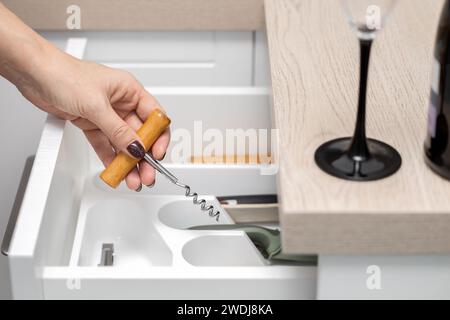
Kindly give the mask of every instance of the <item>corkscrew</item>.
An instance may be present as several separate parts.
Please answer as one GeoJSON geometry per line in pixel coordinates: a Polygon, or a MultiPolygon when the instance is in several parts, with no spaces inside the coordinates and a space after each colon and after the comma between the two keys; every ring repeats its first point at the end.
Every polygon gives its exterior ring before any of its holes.
{"type": "MultiPolygon", "coordinates": [[[[170,124],[170,120],[162,110],[156,108],[149,116],[137,133],[140,138],[147,152],[157,139],[167,128],[170,124]]],[[[133,158],[122,152],[120,152],[106,169],[101,173],[100,177],[105,183],[114,188],[116,188],[131,170],[136,167],[136,166],[140,160],[133,158]]],[[[157,171],[162,174],[174,184],[185,190],[185,196],[192,199],[194,205],[199,205],[202,211],[208,212],[209,216],[219,220],[220,212],[211,205],[207,205],[206,199],[200,199],[197,193],[191,191],[190,186],[180,183],[176,177],[148,153],[146,153],[144,160],[150,164],[157,171]]]]}
{"type": "Polygon", "coordinates": [[[207,205],[206,199],[199,199],[198,193],[194,192],[192,194],[190,186],[180,183],[177,177],[176,177],[148,153],[145,154],[144,160],[150,164],[153,168],[161,174],[165,176],[168,180],[177,186],[185,189],[185,196],[192,199],[194,205],[199,205],[202,211],[208,212],[209,216],[215,218],[217,222],[220,216],[220,212],[211,205],[207,205]]]}

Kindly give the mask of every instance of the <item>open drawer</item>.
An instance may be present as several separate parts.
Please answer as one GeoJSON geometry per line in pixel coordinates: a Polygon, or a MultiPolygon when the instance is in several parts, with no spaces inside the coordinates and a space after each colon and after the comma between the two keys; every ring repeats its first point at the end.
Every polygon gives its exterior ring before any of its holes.
{"type": "MultiPolygon", "coordinates": [[[[81,133],[69,123],[49,116],[44,130],[8,252],[14,297],[41,299],[110,299],[313,299],[316,293],[316,267],[297,264],[273,264],[264,259],[245,233],[238,231],[193,231],[185,228],[198,225],[235,222],[222,207],[219,223],[209,217],[184,197],[184,190],[176,188],[158,174],[156,187],[136,193],[122,186],[113,191],[99,180],[98,176],[103,167],[81,133]],[[111,262],[110,250],[114,250],[114,263],[111,262]]],[[[166,109],[173,122],[171,148],[165,161],[166,167],[211,203],[221,208],[215,196],[276,194],[276,166],[254,163],[217,164],[197,163],[191,159],[200,155],[208,141],[200,137],[200,154],[193,142],[180,141],[187,136],[195,137],[199,134],[198,121],[202,121],[202,131],[214,129],[216,133],[225,135],[228,129],[242,129],[271,130],[269,88],[237,85],[233,87],[157,87],[148,88],[166,109]],[[181,153],[173,149],[187,144],[187,151],[181,153]]],[[[266,137],[265,143],[258,141],[258,145],[271,145],[270,137],[266,137]]],[[[82,53],[79,49],[69,46],[68,51],[82,53]]],[[[77,44],[84,46],[83,41],[68,41],[77,44]]]]}

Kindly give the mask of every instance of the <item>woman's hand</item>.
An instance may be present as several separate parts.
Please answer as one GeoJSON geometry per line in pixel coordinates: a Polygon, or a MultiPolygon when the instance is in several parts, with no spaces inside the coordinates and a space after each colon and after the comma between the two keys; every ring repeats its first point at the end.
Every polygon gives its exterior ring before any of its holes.
{"type": "MultiPolygon", "coordinates": [[[[0,44],[0,74],[12,82],[28,100],[41,109],[63,119],[70,121],[84,132],[88,140],[103,163],[106,167],[114,159],[116,152],[123,151],[136,158],[142,158],[145,151],[140,140],[135,131],[139,128],[154,108],[161,108],[158,103],[130,73],[79,60],[59,50],[26,26],[16,17],[0,4],[0,20],[4,20],[8,28],[1,29],[4,23],[0,23],[0,36],[4,45],[0,44]]],[[[134,169],[125,179],[129,188],[140,192],[142,185],[153,186],[155,179],[155,170],[148,164],[141,161],[138,168],[134,169]]],[[[156,141],[151,150],[154,157],[161,160],[164,156],[170,139],[169,129],[156,141]]]]}
{"type": "MultiPolygon", "coordinates": [[[[106,167],[115,158],[115,150],[126,152],[136,158],[143,158],[144,150],[135,130],[139,129],[147,117],[154,108],[161,108],[158,103],[130,73],[110,68],[93,63],[81,61],[57,51],[47,63],[46,67],[33,83],[19,83],[17,87],[26,98],[41,109],[64,119],[69,120],[83,131],[99,157],[106,167]]],[[[139,166],[139,172],[136,167],[126,178],[127,186],[134,190],[140,190],[141,185],[152,186],[155,180],[155,171],[150,165],[142,161],[139,166]]],[[[155,143],[152,148],[152,154],[157,159],[163,159],[169,142],[169,131],[167,130],[155,143]]]]}

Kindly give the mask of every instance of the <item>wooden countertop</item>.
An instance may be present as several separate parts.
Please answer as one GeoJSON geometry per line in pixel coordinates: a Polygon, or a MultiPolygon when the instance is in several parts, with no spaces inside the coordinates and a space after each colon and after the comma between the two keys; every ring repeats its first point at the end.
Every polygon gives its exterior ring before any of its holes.
{"type": "Polygon", "coordinates": [[[402,169],[395,175],[382,181],[363,183],[343,181],[325,174],[314,163],[314,152],[321,144],[333,138],[350,136],[353,132],[357,103],[359,72],[359,50],[355,35],[350,29],[338,1],[320,0],[266,0],[265,7],[273,86],[275,123],[280,132],[280,161],[279,192],[281,203],[281,222],[284,233],[283,246],[289,252],[345,254],[362,253],[431,253],[450,252],[450,183],[432,173],[423,162],[423,145],[426,129],[433,47],[442,1],[400,0],[387,27],[376,41],[371,61],[368,100],[368,136],[391,144],[401,153],[403,160],[402,169]]]}
{"type": "Polygon", "coordinates": [[[264,19],[263,0],[1,0],[4,4],[32,27],[41,30],[66,30],[66,20],[69,15],[65,12],[70,5],[78,5],[81,10],[81,30],[228,30],[256,30],[264,28],[264,19]]]}

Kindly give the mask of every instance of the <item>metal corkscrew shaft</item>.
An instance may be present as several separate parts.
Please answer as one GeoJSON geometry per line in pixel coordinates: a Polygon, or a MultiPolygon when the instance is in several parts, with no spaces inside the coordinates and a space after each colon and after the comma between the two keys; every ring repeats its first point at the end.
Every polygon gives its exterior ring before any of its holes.
{"type": "Polygon", "coordinates": [[[205,198],[201,200],[196,192],[191,192],[190,186],[183,184],[179,182],[177,177],[176,177],[162,165],[149,154],[147,153],[143,159],[148,162],[153,168],[163,175],[170,181],[174,184],[180,187],[185,189],[185,196],[192,199],[194,205],[199,205],[202,211],[208,212],[209,216],[215,218],[217,222],[220,216],[220,212],[211,205],[207,205],[205,198]]]}
{"type": "MultiPolygon", "coordinates": [[[[148,151],[157,139],[168,127],[171,121],[163,111],[159,109],[155,109],[149,116],[141,128],[136,132],[141,139],[146,150],[148,151]]],[[[139,160],[131,157],[121,151],[109,166],[101,173],[100,177],[105,183],[114,188],[116,188],[131,170],[136,167],[139,160]]],[[[149,164],[173,183],[178,186],[185,189],[185,197],[192,198],[194,205],[199,205],[202,211],[208,212],[209,216],[219,219],[220,213],[211,205],[207,205],[206,200],[199,198],[197,193],[192,193],[190,186],[179,183],[177,178],[149,154],[146,154],[144,158],[149,164]]]]}

